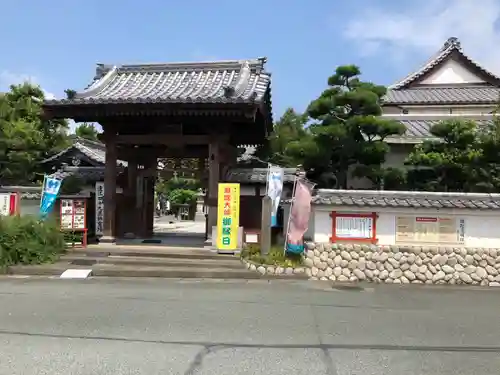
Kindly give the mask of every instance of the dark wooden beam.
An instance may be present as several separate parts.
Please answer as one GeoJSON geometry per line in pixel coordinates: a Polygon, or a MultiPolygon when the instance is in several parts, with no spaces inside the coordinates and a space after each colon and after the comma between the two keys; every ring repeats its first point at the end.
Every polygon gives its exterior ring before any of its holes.
{"type": "Polygon", "coordinates": [[[116,136],[116,141],[118,144],[143,145],[161,145],[173,147],[181,147],[185,145],[201,145],[208,144],[210,140],[208,136],[200,135],[183,135],[161,134],[141,134],[139,135],[120,135],[116,136]]]}
{"type": "Polygon", "coordinates": [[[198,178],[200,179],[204,177],[208,176],[208,171],[202,171],[191,169],[186,169],[180,168],[178,169],[164,169],[150,170],[152,169],[146,170],[140,170],[140,174],[145,177],[155,177],[159,175],[165,177],[171,177],[177,174],[180,179],[184,174],[189,176],[194,175],[194,178],[198,178]]]}
{"type": "Polygon", "coordinates": [[[224,104],[194,103],[190,104],[160,103],[122,104],[82,104],[78,105],[64,104],[44,104],[42,105],[44,117],[49,118],[67,118],[78,119],[78,121],[97,121],[100,119],[110,119],[120,117],[154,117],[163,116],[177,119],[182,118],[202,117],[206,119],[215,116],[230,119],[241,119],[252,122],[258,109],[258,105],[254,104],[224,104]]]}
{"type": "Polygon", "coordinates": [[[198,158],[204,158],[208,157],[208,146],[199,146],[178,148],[156,147],[144,147],[144,148],[122,145],[118,149],[118,158],[121,160],[131,160],[135,158],[139,158],[142,159],[152,154],[157,155],[158,158],[179,158],[183,159],[198,158]]]}

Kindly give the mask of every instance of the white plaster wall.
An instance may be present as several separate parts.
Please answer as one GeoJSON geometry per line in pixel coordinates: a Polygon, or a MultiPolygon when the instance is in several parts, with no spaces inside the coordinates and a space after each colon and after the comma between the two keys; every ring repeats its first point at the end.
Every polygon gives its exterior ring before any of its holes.
{"type": "Polygon", "coordinates": [[[488,217],[481,215],[469,215],[465,217],[465,238],[466,246],[473,247],[500,248],[500,215],[498,212],[496,216],[488,216],[488,217]]]}
{"type": "Polygon", "coordinates": [[[38,216],[39,215],[40,207],[40,200],[38,199],[28,199],[22,198],[20,201],[20,215],[23,216],[30,215],[34,216],[38,216]]]}
{"type": "MultiPolygon", "coordinates": [[[[396,222],[396,216],[400,215],[431,216],[454,216],[465,219],[465,247],[500,248],[500,212],[496,211],[450,210],[403,209],[402,208],[395,210],[377,210],[378,218],[376,227],[378,240],[380,245],[392,245],[396,244],[395,238],[396,230],[395,226],[396,222]]],[[[332,234],[332,222],[330,216],[330,212],[334,211],[346,213],[360,213],[373,212],[373,209],[360,208],[355,211],[343,207],[313,206],[313,215],[314,231],[313,236],[314,242],[330,242],[330,238],[332,234]]]]}
{"type": "Polygon", "coordinates": [[[403,115],[402,112],[402,107],[398,106],[382,106],[382,116],[392,116],[396,115],[398,116],[403,115]]]}
{"type": "MultiPolygon", "coordinates": [[[[404,162],[408,155],[414,148],[415,144],[390,144],[390,150],[386,156],[386,160],[383,167],[391,167],[398,168],[405,167],[404,162]]],[[[348,189],[363,190],[375,188],[369,179],[363,178],[362,179],[349,176],[348,179],[348,189]]]]}
{"type": "Polygon", "coordinates": [[[404,162],[407,157],[413,150],[415,145],[411,144],[390,144],[390,150],[386,156],[386,160],[383,167],[404,167],[404,162]]]}
{"type": "Polygon", "coordinates": [[[441,64],[441,65],[437,70],[418,83],[423,85],[436,84],[448,84],[471,83],[483,83],[484,80],[472,72],[457,61],[452,59],[450,59],[441,64]]]}

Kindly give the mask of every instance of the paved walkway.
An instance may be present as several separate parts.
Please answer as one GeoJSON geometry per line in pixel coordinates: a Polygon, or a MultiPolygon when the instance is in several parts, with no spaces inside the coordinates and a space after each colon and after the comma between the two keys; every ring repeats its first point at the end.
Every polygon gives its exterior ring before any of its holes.
{"type": "Polygon", "coordinates": [[[182,233],[205,234],[205,221],[177,221],[174,217],[170,216],[163,216],[165,217],[155,218],[154,229],[155,233],[182,233]]]}
{"type": "Polygon", "coordinates": [[[0,374],[11,375],[134,374],[241,375],[245,374],[286,375],[498,375],[500,367],[500,326],[497,322],[500,308],[500,290],[493,288],[432,288],[405,286],[369,286],[364,290],[334,290],[327,282],[199,281],[183,281],[112,279],[98,279],[77,281],[24,279],[26,280],[0,279],[0,374]]]}
{"type": "MultiPolygon", "coordinates": [[[[166,246],[201,247],[205,247],[205,221],[181,221],[177,220],[172,216],[155,217],[154,228],[154,236],[148,240],[148,243],[166,246]]],[[[121,245],[142,244],[144,239],[138,238],[133,239],[120,239],[116,242],[121,245]]]]}

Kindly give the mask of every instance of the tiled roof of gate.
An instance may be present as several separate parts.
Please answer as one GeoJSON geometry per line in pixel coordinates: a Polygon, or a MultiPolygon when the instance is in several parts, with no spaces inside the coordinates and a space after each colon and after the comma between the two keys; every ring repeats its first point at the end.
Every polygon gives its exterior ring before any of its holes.
{"type": "Polygon", "coordinates": [[[320,205],[350,206],[354,207],[395,208],[414,208],[437,209],[445,208],[458,209],[500,210],[500,194],[470,193],[421,192],[401,191],[382,191],[360,190],[339,190],[319,189],[313,199],[313,204],[320,205]]]}
{"type": "MultiPolygon", "coordinates": [[[[268,168],[234,168],[230,169],[226,175],[226,180],[229,182],[250,183],[249,184],[253,183],[266,184],[268,168]]],[[[284,183],[290,183],[294,182],[295,176],[297,169],[295,168],[284,168],[284,183]]]]}
{"type": "MultiPolygon", "coordinates": [[[[105,145],[102,143],[97,141],[93,141],[78,137],[75,138],[71,146],[48,158],[42,161],[42,163],[45,163],[56,160],[61,157],[65,154],[73,149],[76,149],[83,154],[93,161],[104,165],[105,161],[105,145]]],[[[118,160],[116,164],[124,166],[128,165],[126,161],[118,160]]]]}
{"type": "Polygon", "coordinates": [[[384,99],[384,103],[393,105],[404,104],[467,104],[471,103],[478,104],[497,104],[500,98],[500,88],[491,86],[485,86],[469,87],[458,86],[456,87],[425,87],[397,90],[388,90],[387,94],[384,99]]]}
{"type": "Polygon", "coordinates": [[[73,99],[55,100],[46,101],[45,104],[97,104],[138,103],[252,103],[262,101],[270,87],[271,75],[263,69],[267,58],[260,58],[251,60],[235,60],[208,62],[186,63],[146,64],[114,66],[98,65],[94,82],[82,92],[77,93],[73,99]]]}
{"type": "Polygon", "coordinates": [[[86,181],[90,182],[99,181],[103,181],[105,172],[105,167],[89,167],[69,166],[65,166],[52,174],[52,176],[62,179],[72,176],[78,176],[86,181]]]}
{"type": "Polygon", "coordinates": [[[11,186],[0,186],[0,193],[10,193],[15,192],[20,193],[21,198],[30,200],[33,199],[40,199],[41,196],[42,186],[15,186],[9,185],[11,186]]]}

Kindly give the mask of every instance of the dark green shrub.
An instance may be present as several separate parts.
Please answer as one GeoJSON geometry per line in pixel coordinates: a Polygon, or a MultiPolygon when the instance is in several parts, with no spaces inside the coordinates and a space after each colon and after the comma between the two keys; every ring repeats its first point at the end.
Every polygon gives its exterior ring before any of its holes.
{"type": "Polygon", "coordinates": [[[50,220],[40,221],[35,216],[14,216],[10,217],[0,216],[0,267],[16,264],[38,264],[53,261],[65,250],[65,243],[63,234],[55,221],[50,220]]]}

